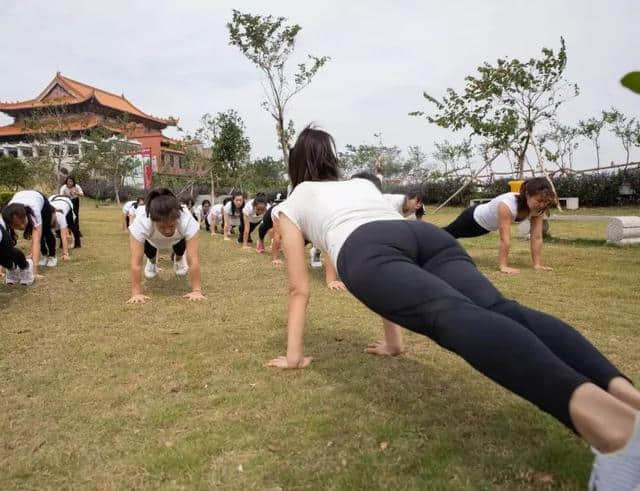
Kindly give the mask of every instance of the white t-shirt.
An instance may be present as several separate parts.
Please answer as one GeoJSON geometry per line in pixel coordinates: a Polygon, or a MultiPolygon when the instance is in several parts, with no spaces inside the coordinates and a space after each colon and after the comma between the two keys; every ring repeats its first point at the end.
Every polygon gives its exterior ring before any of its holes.
{"type": "Polygon", "coordinates": [[[232,214],[232,201],[230,201],[224,206],[223,211],[224,209],[224,214],[226,214],[230,216],[230,224],[233,226],[239,226],[240,224],[240,218],[242,213],[241,211],[236,209],[234,214],[232,214]]]}
{"type": "Polygon", "coordinates": [[[65,184],[60,188],[60,192],[59,194],[67,196],[73,198],[84,195],[82,188],[77,184],[74,187],[70,188],[65,184]]]}
{"type": "Polygon", "coordinates": [[[384,220],[401,220],[402,216],[392,208],[374,184],[365,179],[357,178],[346,181],[304,182],[296,187],[286,200],[274,209],[272,216],[277,220],[283,213],[299,228],[307,240],[328,253],[335,267],[341,247],[354,230],[365,223],[384,220]]]}
{"type": "Polygon", "coordinates": [[[136,201],[134,200],[130,201],[126,201],[122,209],[124,215],[129,215],[130,217],[133,213],[135,215],[134,203],[135,205],[136,201]],[[131,211],[134,210],[133,212],[131,211]]]}
{"type": "Polygon", "coordinates": [[[63,197],[54,195],[49,197],[49,201],[53,208],[56,214],[56,221],[55,230],[59,230],[62,228],[67,228],[68,225],[66,217],[69,212],[73,213],[73,204],[69,197],[63,197]]]}
{"type": "Polygon", "coordinates": [[[260,215],[256,214],[254,207],[254,198],[245,203],[245,205],[243,208],[243,215],[248,217],[250,223],[260,223],[264,217],[264,212],[260,215]]]}
{"type": "Polygon", "coordinates": [[[129,230],[132,236],[140,242],[148,242],[158,249],[167,249],[184,239],[189,240],[199,233],[199,225],[188,210],[182,209],[180,216],[177,222],[175,232],[172,237],[167,237],[161,234],[155,227],[150,217],[146,216],[145,206],[139,206],[135,221],[129,226],[129,230]]]}
{"type": "Polygon", "coordinates": [[[483,228],[490,231],[496,231],[499,227],[498,208],[501,203],[505,203],[509,208],[511,215],[512,223],[515,222],[517,215],[517,202],[516,197],[518,193],[512,192],[508,192],[493,198],[490,202],[478,205],[474,210],[473,215],[474,220],[483,228]]]}
{"type": "Polygon", "coordinates": [[[15,193],[9,204],[14,203],[22,204],[31,208],[34,214],[33,220],[34,222],[34,227],[42,225],[42,210],[45,204],[45,199],[43,195],[36,191],[28,190],[26,191],[22,191],[15,193]]]}
{"type": "Polygon", "coordinates": [[[223,205],[221,204],[217,204],[212,206],[211,205],[208,217],[210,223],[213,222],[214,216],[220,222],[223,218],[223,205]]]}

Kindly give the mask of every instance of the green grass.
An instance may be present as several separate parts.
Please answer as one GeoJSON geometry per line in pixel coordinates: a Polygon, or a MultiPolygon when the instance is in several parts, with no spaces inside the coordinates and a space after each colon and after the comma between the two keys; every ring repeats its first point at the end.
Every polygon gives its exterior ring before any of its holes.
{"type": "MultiPolygon", "coordinates": [[[[588,447],[551,418],[492,383],[425,338],[407,333],[408,354],[391,360],[363,355],[364,344],[380,337],[379,320],[348,294],[324,289],[322,272],[314,271],[305,348],[316,358],[310,370],[279,371],[262,368],[265,361],[284,352],[287,293],[285,271],[273,269],[267,258],[238,250],[237,246],[202,234],[203,285],[208,302],[190,305],[180,297],[187,292],[186,280],[173,278],[166,255],[160,261],[166,268],[156,280],[143,284],[152,301],[142,306],[125,305],[129,292],[127,234],[120,229],[120,211],[114,207],[95,208],[86,200],[81,214],[85,243],[69,262],[44,272],[45,278],[33,288],[0,286],[0,489],[70,488],[135,489],[585,489],[592,458],[588,447]]],[[[605,246],[602,224],[554,223],[543,254],[553,273],[532,272],[527,243],[514,239],[511,265],[524,269],[520,275],[508,276],[497,273],[497,235],[463,241],[481,270],[510,297],[565,319],[584,333],[634,380],[640,383],[640,248],[605,246]]],[[[449,209],[428,218],[440,225],[448,223],[460,210],[449,209]]]]}

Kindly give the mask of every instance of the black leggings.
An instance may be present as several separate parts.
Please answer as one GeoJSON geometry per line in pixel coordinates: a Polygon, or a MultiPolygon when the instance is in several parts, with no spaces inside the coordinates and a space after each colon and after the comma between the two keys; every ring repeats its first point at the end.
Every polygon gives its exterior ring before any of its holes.
{"type": "Polygon", "coordinates": [[[504,387],[526,399],[574,430],[569,414],[569,400],[578,386],[590,381],[606,390],[613,377],[623,376],[605,357],[571,326],[549,315],[523,306],[504,297],[476,268],[471,259],[458,242],[440,228],[422,221],[393,221],[374,221],[361,226],[350,235],[340,251],[337,264],[340,277],[350,292],[368,307],[383,317],[406,328],[429,337],[441,346],[459,355],[480,372],[504,387]]]}
{"type": "MultiPolygon", "coordinates": [[[[150,260],[155,261],[158,252],[157,248],[147,241],[145,241],[144,246],[144,252],[147,258],[152,259],[150,260]]],[[[174,255],[180,257],[184,255],[186,250],[186,241],[184,238],[172,246],[173,253],[172,256],[174,255]]]]}
{"type": "Polygon", "coordinates": [[[464,238],[475,237],[487,234],[489,231],[479,225],[473,217],[475,208],[479,205],[475,205],[466,209],[451,223],[443,229],[456,238],[464,238]]]}
{"type": "Polygon", "coordinates": [[[273,220],[271,214],[273,206],[267,210],[258,230],[259,238],[260,241],[263,242],[266,235],[271,228],[273,228],[273,220]]]}
{"type": "Polygon", "coordinates": [[[9,231],[7,231],[4,227],[0,226],[0,234],[2,237],[0,240],[0,265],[7,269],[11,269],[18,267],[23,270],[27,269],[28,265],[24,253],[19,249],[15,247],[15,243],[9,231]]]}
{"type": "MultiPolygon", "coordinates": [[[[73,197],[75,198],[71,198],[71,200],[73,204],[73,210],[75,214],[76,220],[76,224],[78,232],[78,236],[81,237],[80,229],[79,224],[79,216],[80,198],[78,197],[73,197]]],[[[73,247],[79,247],[81,243],[77,242],[77,246],[75,243],[73,247]]],[[[75,233],[74,236],[75,238],[75,233]]]]}
{"type": "Polygon", "coordinates": [[[56,256],[56,240],[51,224],[53,212],[53,208],[45,196],[45,202],[41,212],[42,222],[42,234],[40,244],[41,253],[43,256],[54,257],[56,256]]]}
{"type": "MultiPolygon", "coordinates": [[[[244,237],[244,220],[242,219],[240,223],[239,228],[238,243],[243,243],[244,237]]],[[[260,222],[258,223],[252,223],[250,222],[249,226],[249,230],[248,243],[252,243],[251,233],[252,233],[254,229],[258,226],[260,222]]]]}

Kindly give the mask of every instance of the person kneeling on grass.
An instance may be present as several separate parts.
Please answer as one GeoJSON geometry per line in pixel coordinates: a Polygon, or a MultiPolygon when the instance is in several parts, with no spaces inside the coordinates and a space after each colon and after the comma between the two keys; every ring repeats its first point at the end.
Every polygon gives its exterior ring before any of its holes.
{"type": "Polygon", "coordinates": [[[290,153],[289,170],[293,191],[284,203],[277,207],[275,216],[282,237],[289,281],[287,355],[268,361],[267,366],[282,368],[305,368],[311,364],[311,357],[305,356],[303,338],[310,289],[305,257],[305,237],[327,251],[348,291],[385,320],[430,338],[444,348],[458,355],[482,374],[533,404],[582,437],[596,452],[589,488],[601,491],[634,491],[640,489],[640,393],[620,371],[582,335],[568,324],[550,315],[524,306],[503,296],[478,270],[466,252],[450,234],[428,222],[406,220],[391,207],[375,185],[363,179],[339,181],[339,165],[333,140],[328,133],[308,127],[302,131],[290,153]]]}
{"type": "Polygon", "coordinates": [[[127,303],[144,303],[150,298],[142,294],[141,279],[143,256],[148,257],[144,272],[146,279],[153,279],[158,274],[157,255],[159,249],[172,249],[173,268],[176,275],[183,276],[189,273],[189,281],[192,291],[183,296],[192,302],[204,299],[201,289],[198,236],[199,226],[189,210],[181,206],[174,194],[169,189],[160,188],[151,191],[146,199],[144,210],[140,209],[135,221],[129,227],[130,237],[132,294],[127,303]]]}

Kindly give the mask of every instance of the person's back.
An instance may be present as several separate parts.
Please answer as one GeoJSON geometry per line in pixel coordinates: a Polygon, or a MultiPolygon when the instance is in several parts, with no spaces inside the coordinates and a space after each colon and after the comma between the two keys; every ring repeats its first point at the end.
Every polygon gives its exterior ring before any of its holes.
{"type": "Polygon", "coordinates": [[[335,263],[340,248],[347,236],[362,224],[377,220],[401,220],[402,216],[395,211],[373,183],[365,179],[353,179],[346,181],[327,181],[319,182],[307,181],[299,184],[279,207],[279,213],[284,213],[300,228],[307,239],[315,245],[328,252],[335,263]]]}

